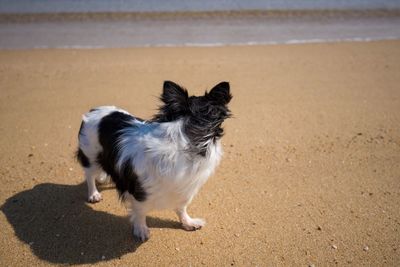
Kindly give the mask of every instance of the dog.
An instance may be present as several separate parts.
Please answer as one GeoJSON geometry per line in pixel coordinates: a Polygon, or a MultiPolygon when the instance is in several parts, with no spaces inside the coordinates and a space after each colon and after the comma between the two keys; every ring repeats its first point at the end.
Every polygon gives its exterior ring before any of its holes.
{"type": "Polygon", "coordinates": [[[225,119],[231,117],[231,113],[227,106],[231,99],[230,86],[228,82],[221,82],[202,96],[189,96],[186,89],[171,81],[165,81],[160,99],[163,103],[159,108],[158,113],[150,120],[146,121],[131,115],[126,111],[112,106],[103,106],[92,109],[84,115],[78,135],[79,143],[77,158],[83,168],[88,188],[88,201],[92,203],[99,202],[103,198],[96,187],[96,182],[104,182],[110,176],[123,201],[128,204],[130,219],[133,226],[133,237],[142,242],[149,238],[149,230],[146,224],[146,214],[152,210],[173,209],[177,214],[184,229],[190,231],[199,229],[205,225],[205,220],[197,218],[191,218],[187,212],[187,208],[198,191],[219,164],[222,154],[222,149],[220,140],[224,133],[221,125],[225,119]]]}

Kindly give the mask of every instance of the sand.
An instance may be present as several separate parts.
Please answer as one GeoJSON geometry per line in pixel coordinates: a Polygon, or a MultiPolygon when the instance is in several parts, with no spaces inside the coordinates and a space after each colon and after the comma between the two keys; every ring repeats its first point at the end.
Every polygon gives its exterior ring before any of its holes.
{"type": "Polygon", "coordinates": [[[108,266],[201,266],[256,266],[323,266],[344,265],[399,266],[400,259],[400,40],[366,43],[338,43],[239,47],[189,48],[142,48],[124,49],[0,51],[0,177],[2,185],[0,189],[0,266],[25,266],[59,264],[96,264],[108,266]],[[222,80],[230,81],[233,95],[231,106],[234,117],[225,123],[226,134],[222,141],[225,153],[221,165],[196,197],[189,208],[191,216],[206,218],[207,225],[198,232],[186,232],[181,228],[173,211],[153,212],[147,219],[152,232],[150,240],[142,245],[132,239],[125,209],[112,186],[102,186],[103,201],[97,204],[86,203],[86,188],[80,167],[74,159],[81,114],[98,105],[114,104],[147,119],[156,111],[162,82],[167,79],[180,83],[197,95],[222,80]]]}

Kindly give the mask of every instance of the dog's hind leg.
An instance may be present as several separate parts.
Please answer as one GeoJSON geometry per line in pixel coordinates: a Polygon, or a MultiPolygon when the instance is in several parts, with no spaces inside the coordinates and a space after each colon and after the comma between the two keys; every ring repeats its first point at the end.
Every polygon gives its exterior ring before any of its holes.
{"type": "Polygon", "coordinates": [[[86,183],[87,181],[88,191],[88,202],[93,203],[99,202],[102,198],[101,194],[98,191],[96,185],[96,177],[98,177],[101,172],[100,173],[101,170],[96,166],[91,166],[87,168],[84,168],[86,183]]]}

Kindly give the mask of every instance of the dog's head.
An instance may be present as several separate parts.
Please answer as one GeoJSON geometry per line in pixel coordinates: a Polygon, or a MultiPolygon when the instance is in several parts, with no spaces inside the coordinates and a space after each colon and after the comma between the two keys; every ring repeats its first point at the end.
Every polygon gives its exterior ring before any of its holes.
{"type": "Polygon", "coordinates": [[[210,121],[222,121],[230,116],[230,112],[227,106],[233,96],[230,93],[230,87],[228,82],[222,82],[218,84],[208,92],[206,91],[203,96],[189,96],[187,90],[174,82],[168,81],[164,81],[163,92],[160,98],[163,103],[159,110],[159,112],[155,117],[156,120],[160,122],[167,122],[176,120],[181,118],[190,119],[210,121]]]}
{"type": "Polygon", "coordinates": [[[228,82],[222,82],[218,84],[208,92],[201,96],[189,96],[187,90],[174,82],[168,81],[164,81],[163,92],[160,98],[163,103],[159,110],[159,113],[154,117],[154,121],[161,122],[169,122],[182,119],[184,123],[184,128],[187,135],[195,146],[204,148],[208,144],[210,140],[215,140],[223,135],[223,130],[221,127],[222,122],[231,115],[230,111],[227,106],[232,98],[230,91],[230,86],[228,82]]]}

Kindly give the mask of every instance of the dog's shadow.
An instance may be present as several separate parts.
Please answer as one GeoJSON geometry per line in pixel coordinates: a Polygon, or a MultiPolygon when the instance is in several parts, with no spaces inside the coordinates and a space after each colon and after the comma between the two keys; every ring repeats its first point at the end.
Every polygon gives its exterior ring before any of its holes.
{"type": "MultiPolygon", "coordinates": [[[[30,246],[33,253],[42,259],[52,263],[65,264],[74,264],[91,263],[118,258],[128,253],[134,252],[141,244],[133,239],[131,233],[131,226],[127,217],[119,216],[93,209],[85,202],[86,188],[85,184],[75,185],[65,185],[45,183],[36,186],[32,189],[21,192],[7,199],[1,209],[14,229],[18,238],[30,246]]],[[[148,217],[147,222],[149,227],[181,229],[180,223],[174,221],[148,217]]]]}

